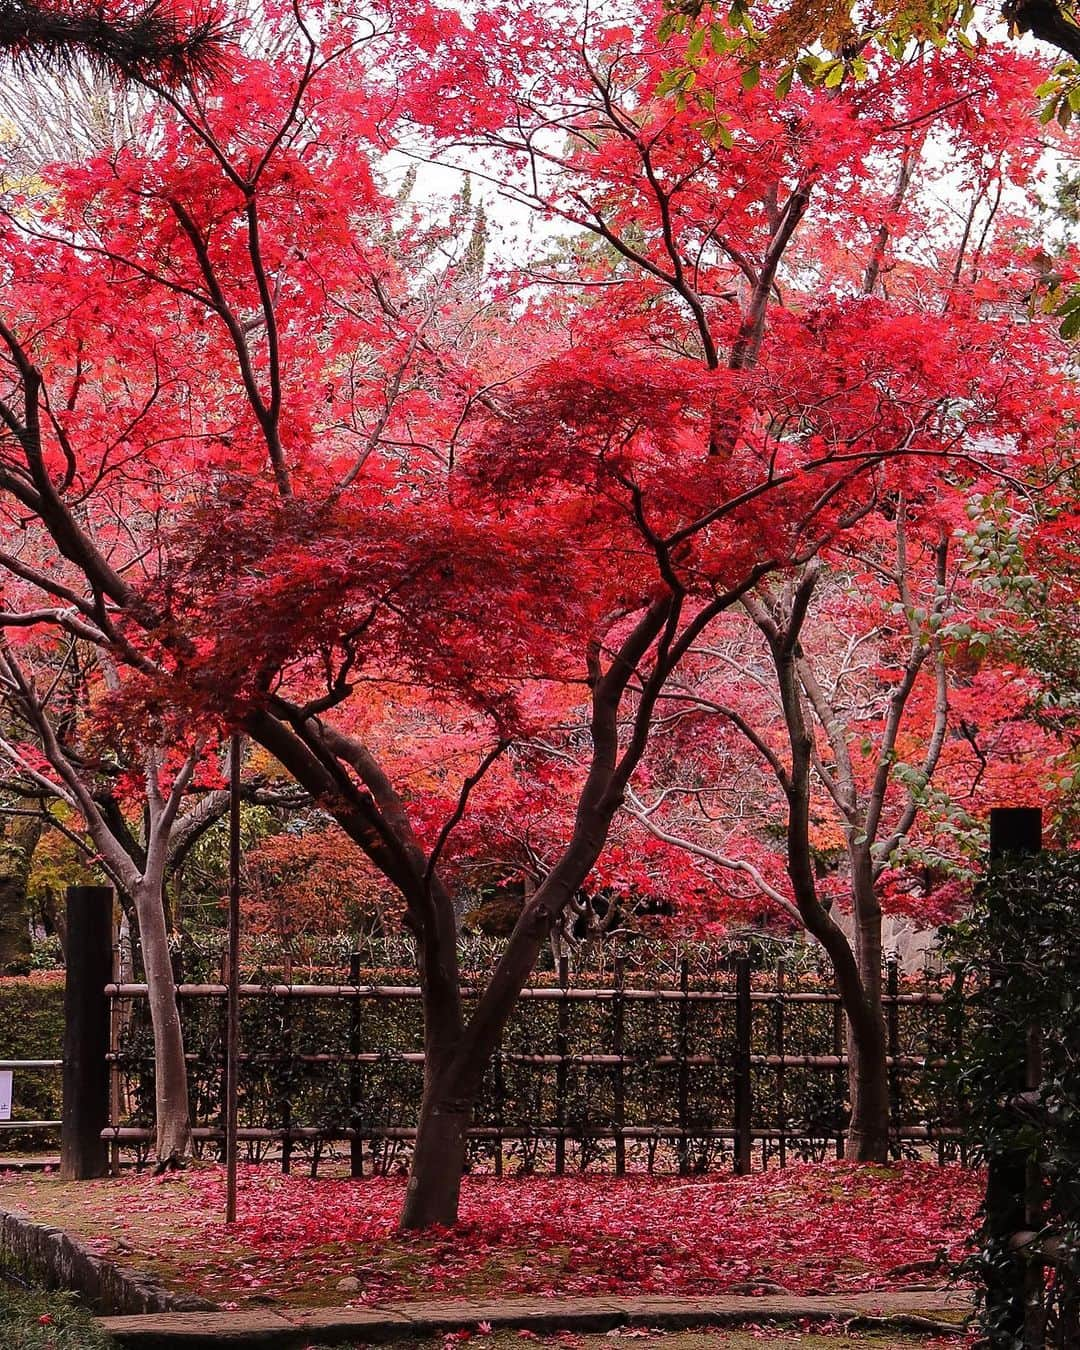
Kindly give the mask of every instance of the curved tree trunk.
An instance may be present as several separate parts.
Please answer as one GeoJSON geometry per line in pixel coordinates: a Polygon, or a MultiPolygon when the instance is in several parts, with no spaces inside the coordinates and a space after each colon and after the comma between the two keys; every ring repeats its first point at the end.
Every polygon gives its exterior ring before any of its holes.
{"type": "Polygon", "coordinates": [[[188,1093],[188,1081],[183,1038],[160,888],[151,883],[138,887],[133,897],[138,921],[154,1041],[155,1075],[156,1155],[160,1162],[179,1162],[191,1154],[191,1133],[188,1093]]]}

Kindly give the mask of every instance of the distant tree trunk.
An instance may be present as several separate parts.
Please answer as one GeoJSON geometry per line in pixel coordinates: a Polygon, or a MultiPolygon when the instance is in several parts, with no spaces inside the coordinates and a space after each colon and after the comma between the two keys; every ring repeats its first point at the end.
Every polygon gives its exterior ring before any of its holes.
{"type": "Polygon", "coordinates": [[[34,852],[42,831],[42,820],[36,815],[10,817],[0,845],[0,973],[25,973],[29,968],[32,954],[31,937],[31,910],[27,890],[34,852]]]}
{"type": "Polygon", "coordinates": [[[889,1102],[886,1046],[881,1000],[881,918],[868,843],[848,845],[852,861],[852,895],[855,912],[855,935],[851,942],[817,896],[809,825],[814,745],[798,669],[800,632],[818,575],[816,568],[808,568],[792,596],[786,624],[780,624],[758,603],[746,605],[768,641],[774,662],[791,751],[790,771],[781,769],[780,779],[788,804],[787,841],[788,870],[796,903],[806,929],[819,941],[831,960],[837,989],[848,1021],[848,1077],[852,1111],[848,1131],[848,1156],[857,1161],[888,1161],[889,1102]]]}
{"type": "Polygon", "coordinates": [[[62,957],[66,955],[67,931],[65,908],[56,890],[51,886],[44,886],[39,901],[38,917],[47,936],[55,935],[60,943],[62,957]]]}
{"type": "Polygon", "coordinates": [[[188,1095],[188,1081],[182,1029],[176,995],[160,882],[148,877],[136,888],[133,896],[138,922],[154,1041],[156,1134],[156,1155],[161,1162],[180,1161],[191,1154],[191,1132],[188,1095]]]}

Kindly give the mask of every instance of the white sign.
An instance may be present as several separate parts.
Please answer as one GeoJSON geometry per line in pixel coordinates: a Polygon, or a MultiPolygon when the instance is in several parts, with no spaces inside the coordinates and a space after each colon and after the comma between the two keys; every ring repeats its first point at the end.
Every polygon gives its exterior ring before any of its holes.
{"type": "Polygon", "coordinates": [[[9,1070],[0,1070],[0,1120],[10,1120],[11,1116],[13,1072],[9,1070]]]}

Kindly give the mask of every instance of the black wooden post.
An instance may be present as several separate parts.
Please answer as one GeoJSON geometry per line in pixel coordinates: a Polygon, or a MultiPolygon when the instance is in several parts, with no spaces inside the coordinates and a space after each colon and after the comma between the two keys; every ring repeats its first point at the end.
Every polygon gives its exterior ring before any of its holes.
{"type": "MultiPolygon", "coordinates": [[[[988,1161],[985,1211],[987,1238],[1005,1250],[1012,1236],[1025,1227],[1029,1178],[1025,1153],[1017,1150],[992,1156],[988,1161]]],[[[1019,1258],[1007,1266],[996,1262],[987,1277],[987,1316],[994,1328],[995,1345],[1020,1343],[1025,1331],[1025,1296],[1030,1293],[1025,1265],[1019,1258]]],[[[990,813],[990,867],[1010,857],[1033,856],[1042,850],[1042,812],[1036,808],[993,808],[990,813]]],[[[1030,1052],[1026,1043],[1023,1058],[1018,1058],[1013,1082],[999,1084],[1004,1095],[1023,1092],[1027,1086],[1027,1058],[1030,1052]]],[[[1004,952],[996,954],[990,973],[991,988],[1003,985],[1006,978],[1004,963],[1010,955],[1004,952]]]]}
{"type": "Polygon", "coordinates": [[[557,1132],[555,1142],[555,1175],[561,1175],[565,1172],[569,1039],[569,1002],[566,994],[569,984],[569,966],[567,957],[560,957],[558,965],[558,980],[562,996],[558,1001],[556,1040],[556,1120],[557,1132]]]}
{"type": "Polygon", "coordinates": [[[292,1100],[294,1091],[296,1062],[294,1056],[292,1019],[293,999],[285,998],[282,1008],[280,1063],[283,1071],[280,1076],[278,1093],[280,1106],[280,1114],[283,1133],[281,1157],[281,1171],[284,1176],[290,1174],[293,1149],[291,1133],[293,1125],[293,1111],[292,1100]]]}
{"type": "Polygon", "coordinates": [[[681,996],[678,1006],[678,1070],[677,1103],[679,1136],[677,1142],[678,1169],[680,1175],[687,1175],[690,1170],[689,1109],[689,1028],[690,1012],[689,989],[689,961],[684,956],[680,962],[680,990],[681,996]]]}
{"type": "Polygon", "coordinates": [[[899,1159],[901,1155],[900,1131],[902,1124],[901,1082],[898,1061],[900,1053],[899,1010],[899,973],[897,960],[895,956],[888,958],[886,968],[886,1006],[889,1070],[890,1121],[893,1140],[891,1151],[894,1158],[899,1159]]]}
{"type": "Polygon", "coordinates": [[[786,1084],[785,1063],[786,1052],[785,1043],[785,1015],[786,965],[782,957],[776,964],[776,998],[774,1006],[775,1028],[775,1052],[777,1057],[776,1080],[778,1144],[779,1166],[786,1167],[787,1140],[786,1084]]]}
{"type": "Polygon", "coordinates": [[[503,1046],[503,1038],[501,1034],[493,1059],[492,1071],[494,1092],[494,1124],[496,1131],[494,1143],[494,1170],[497,1178],[502,1178],[504,1170],[504,1136],[506,1091],[503,1046]]]}
{"type": "Polygon", "coordinates": [[[734,1170],[736,1175],[747,1175],[751,1172],[752,1124],[752,1029],[751,962],[749,956],[744,954],[735,957],[736,987],[735,1019],[736,1039],[736,1051],[734,1071],[734,1109],[733,1113],[734,1141],[734,1170]]]}
{"type": "Polygon", "coordinates": [[[109,1066],[110,1000],[104,991],[112,976],[113,925],[113,892],[110,887],[69,887],[66,899],[67,924],[63,1054],[63,1091],[60,1176],[64,1180],[80,1180],[104,1176],[108,1170],[108,1147],[101,1135],[109,1123],[109,1066]]]}
{"type": "MultiPolygon", "coordinates": [[[[360,1064],[356,1058],[362,1051],[362,1040],[359,995],[354,994],[350,1006],[349,1052],[351,1059],[349,1070],[349,1124],[353,1134],[350,1139],[350,1175],[354,1178],[363,1177],[363,1144],[360,1102],[363,1077],[360,1064]]],[[[349,982],[355,989],[359,986],[361,970],[361,954],[357,951],[350,953],[349,966],[349,982]]]]}
{"type": "Polygon", "coordinates": [[[1009,855],[1029,856],[1039,853],[1042,848],[1042,813],[1040,808],[1015,808],[997,807],[990,810],[990,829],[989,850],[991,863],[1000,860],[1009,855]]]}

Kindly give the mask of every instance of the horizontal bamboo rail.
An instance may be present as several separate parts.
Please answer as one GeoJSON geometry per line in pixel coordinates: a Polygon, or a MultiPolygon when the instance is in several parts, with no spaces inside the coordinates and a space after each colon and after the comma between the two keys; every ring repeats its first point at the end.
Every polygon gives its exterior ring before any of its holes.
{"type": "MultiPolygon", "coordinates": [[[[608,1126],[574,1128],[572,1132],[557,1126],[538,1126],[529,1129],[503,1128],[492,1126],[471,1127],[468,1131],[469,1138],[508,1141],[539,1138],[554,1140],[563,1137],[598,1139],[632,1138],[645,1140],[688,1139],[733,1139],[737,1132],[731,1127],[681,1127],[674,1125],[649,1125],[645,1126],[624,1126],[619,1132],[608,1126]]],[[[413,1140],[416,1135],[415,1127],[366,1127],[362,1131],[348,1128],[296,1127],[281,1129],[262,1127],[240,1127],[237,1138],[248,1141],[313,1140],[413,1140]]],[[[952,1127],[932,1128],[912,1125],[897,1132],[899,1139],[917,1141],[963,1138],[963,1131],[952,1127]]],[[[154,1131],[141,1127],[109,1126],[101,1132],[101,1138],[109,1142],[132,1143],[153,1141],[154,1131]]],[[[788,1141],[829,1139],[832,1134],[811,1127],[788,1127],[788,1141]]],[[[224,1131],[217,1127],[195,1127],[191,1133],[196,1140],[224,1140],[224,1131]]],[[[758,1140],[775,1140],[776,1130],[752,1128],[749,1135],[758,1140]]]]}
{"type": "MultiPolygon", "coordinates": [[[[677,989],[590,989],[528,986],[521,991],[521,998],[558,1001],[612,1001],[735,1002],[738,995],[732,990],[691,990],[684,992],[677,989]]],[[[423,991],[417,986],[347,985],[244,984],[240,986],[241,997],[324,998],[420,999],[423,991]]],[[[837,1004],[840,1000],[837,994],[810,992],[787,993],[758,991],[751,994],[751,1001],[756,1003],[815,1004],[837,1004]]],[[[945,997],[937,992],[883,995],[883,1005],[904,1004],[931,1006],[941,1004],[945,997]]],[[[227,987],[222,984],[181,984],[176,987],[180,998],[227,997],[227,987]]],[[[146,998],[146,984],[114,983],[106,986],[105,995],[115,998],[146,998]]],[[[465,999],[480,997],[481,989],[466,986],[461,992],[465,999]]]]}
{"type": "MultiPolygon", "coordinates": [[[[675,1067],[683,1064],[693,1067],[730,1066],[731,1056],[702,1055],[641,1057],[626,1055],[582,1053],[552,1054],[529,1054],[503,1051],[500,1056],[503,1062],[552,1066],[567,1065],[610,1067],[630,1066],[649,1068],[675,1067]]],[[[239,1062],[273,1064],[284,1061],[317,1064],[377,1064],[402,1063],[422,1065],[426,1058],[424,1052],[385,1051],[379,1052],[336,1053],[332,1052],[280,1054],[238,1054],[239,1062]]],[[[751,1055],[748,1063],[758,1067],[830,1069],[845,1068],[848,1062],[847,1055],[751,1055]]],[[[919,1069],[944,1066],[945,1060],[902,1055],[886,1057],[887,1066],[894,1068],[919,1069]]],[[[132,1063],[132,1057],[129,1053],[109,1052],[107,1059],[114,1062],[132,1063]]],[[[185,1059],[198,1063],[200,1056],[190,1052],[185,1059]]],[[[150,1052],[141,1057],[148,1064],[154,1060],[150,1052]]]]}

